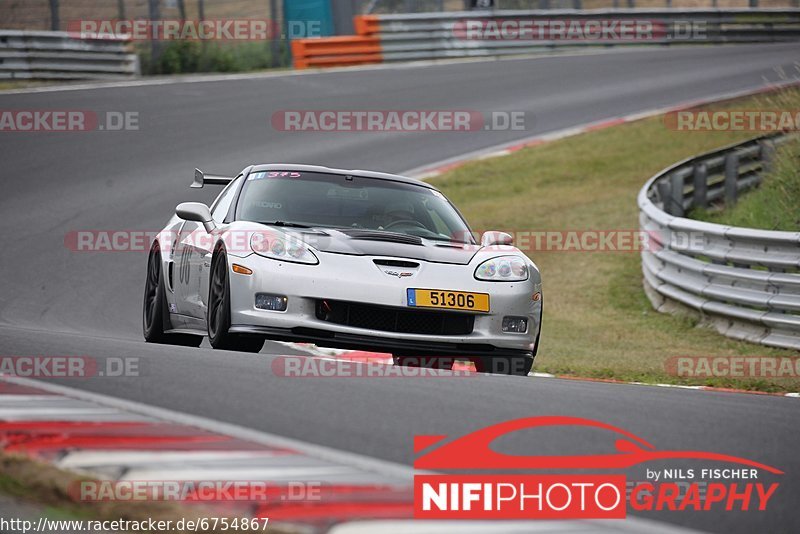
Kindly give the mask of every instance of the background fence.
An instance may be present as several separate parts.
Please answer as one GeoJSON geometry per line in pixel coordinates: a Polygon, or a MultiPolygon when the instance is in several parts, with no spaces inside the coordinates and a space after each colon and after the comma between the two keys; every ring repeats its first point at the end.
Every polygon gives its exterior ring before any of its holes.
{"type": "MultiPolygon", "coordinates": [[[[598,9],[621,8],[701,8],[718,7],[722,8],[765,7],[800,7],[800,0],[493,0],[493,9],[500,10],[523,9],[598,9]]],[[[365,14],[389,14],[446,11],[459,11],[472,8],[475,4],[475,0],[368,0],[363,2],[361,12],[365,14]]]]}
{"type": "Polygon", "coordinates": [[[278,21],[282,15],[282,0],[0,0],[0,29],[51,30],[66,30],[68,22],[72,20],[139,19],[153,18],[153,10],[157,11],[159,17],[176,19],[221,18],[231,17],[242,18],[269,18],[273,8],[277,14],[278,21]]]}
{"type": "Polygon", "coordinates": [[[800,40],[800,9],[791,8],[773,9],[731,9],[677,10],[655,9],[552,10],[475,12],[463,11],[458,12],[366,15],[356,17],[356,36],[293,42],[293,54],[296,68],[307,67],[471,57],[488,57],[545,52],[558,48],[659,45],[668,44],[710,44],[789,41],[800,40]],[[654,29],[649,36],[641,39],[559,39],[551,35],[543,38],[506,38],[491,39],[469,38],[464,29],[472,22],[497,25],[508,20],[518,22],[564,23],[593,21],[598,24],[612,21],[649,22],[654,29]]]}
{"type": "Polygon", "coordinates": [[[640,228],[649,234],[650,246],[641,252],[645,291],[657,311],[667,312],[688,308],[696,311],[712,322],[718,331],[727,336],[771,346],[800,349],[800,232],[782,232],[733,227],[691,220],[682,216],[688,209],[722,199],[732,203],[739,193],[755,186],[775,153],[776,146],[787,141],[788,137],[780,135],[759,138],[689,159],[664,170],[649,180],[639,193],[640,228]]]}
{"type": "MultiPolygon", "coordinates": [[[[0,29],[49,30],[65,30],[68,21],[86,19],[112,19],[149,18],[156,8],[164,18],[266,18],[273,12],[277,14],[276,20],[282,20],[282,0],[0,0],[0,29]]],[[[600,9],[633,7],[654,8],[753,7],[800,7],[800,0],[494,0],[494,10],[517,9],[600,9]]],[[[331,0],[335,12],[347,4],[347,11],[362,14],[413,13],[443,11],[457,11],[469,9],[475,0],[331,0]]]]}

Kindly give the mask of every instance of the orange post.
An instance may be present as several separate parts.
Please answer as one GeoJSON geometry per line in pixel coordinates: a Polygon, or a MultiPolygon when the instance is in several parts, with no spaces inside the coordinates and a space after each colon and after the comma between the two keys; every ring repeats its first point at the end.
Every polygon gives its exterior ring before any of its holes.
{"type": "Polygon", "coordinates": [[[302,69],[311,67],[356,65],[382,62],[382,57],[380,43],[378,37],[352,36],[336,36],[332,37],[301,39],[292,41],[292,54],[295,68],[302,69]]]}

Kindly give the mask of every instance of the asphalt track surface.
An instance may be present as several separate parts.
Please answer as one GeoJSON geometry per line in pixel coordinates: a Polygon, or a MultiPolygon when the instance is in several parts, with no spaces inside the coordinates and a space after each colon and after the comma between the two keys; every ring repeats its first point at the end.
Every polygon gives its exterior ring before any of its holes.
{"type": "MultiPolygon", "coordinates": [[[[155,230],[161,228],[179,201],[212,201],[214,189],[188,190],[194,166],[213,172],[234,173],[252,162],[295,162],[399,172],[500,143],[597,120],[759,86],[778,79],[775,68],[790,70],[800,54],[797,44],[649,49],[582,55],[322,73],[255,79],[0,95],[0,109],[71,109],[139,112],[140,131],[71,133],[0,133],[2,241],[0,296],[0,355],[80,355],[140,358],[141,377],[61,380],[63,384],[219,420],[407,465],[413,461],[412,437],[421,434],[460,435],[500,421],[536,415],[570,415],[600,420],[624,428],[663,449],[712,451],[754,459],[786,471],[767,513],[708,513],[668,512],[643,516],[715,532],[787,532],[800,530],[800,463],[796,447],[800,408],[797,399],[546,379],[488,376],[464,378],[361,379],[357,378],[293,379],[276,376],[270,368],[274,355],[293,352],[280,344],[268,343],[259,355],[148,345],[141,340],[140,316],[146,253],[74,253],[64,246],[64,234],[72,230],[155,230]],[[271,128],[271,113],[286,109],[466,109],[481,111],[526,111],[526,131],[451,133],[282,133],[271,128]]],[[[497,444],[502,451],[518,454],[611,453],[610,445],[585,432],[529,435],[522,432],[497,444]]],[[[630,480],[644,478],[644,466],[627,472],[630,480]]]]}

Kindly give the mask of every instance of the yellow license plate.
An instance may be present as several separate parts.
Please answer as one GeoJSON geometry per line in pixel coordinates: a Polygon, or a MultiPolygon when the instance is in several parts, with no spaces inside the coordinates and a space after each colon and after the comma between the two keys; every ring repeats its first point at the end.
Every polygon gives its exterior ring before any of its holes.
{"type": "Polygon", "coordinates": [[[489,294],[441,290],[429,289],[408,289],[407,294],[408,306],[417,307],[438,308],[485,312],[490,312],[489,294]]]}

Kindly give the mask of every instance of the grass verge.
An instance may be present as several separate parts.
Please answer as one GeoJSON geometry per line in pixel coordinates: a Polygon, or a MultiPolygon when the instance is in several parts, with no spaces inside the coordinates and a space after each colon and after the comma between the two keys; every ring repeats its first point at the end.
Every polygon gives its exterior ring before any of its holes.
{"type": "Polygon", "coordinates": [[[7,90],[23,89],[44,87],[66,83],[70,83],[71,82],[57,81],[51,81],[29,80],[16,79],[12,80],[0,80],[0,91],[7,90]]]}
{"type": "Polygon", "coordinates": [[[795,232],[800,230],[800,139],[794,139],[785,145],[778,151],[770,172],[766,174],[760,186],[755,190],[743,196],[735,206],[718,209],[696,209],[691,211],[690,217],[710,222],[734,226],[795,232]]]}
{"type": "MultiPolygon", "coordinates": [[[[777,153],[769,171],[763,178],[761,185],[754,191],[743,196],[735,206],[718,206],[707,209],[695,209],[690,212],[689,217],[714,223],[770,230],[793,231],[800,231],[800,153],[800,139],[795,139],[782,146],[777,153]]],[[[775,109],[790,110],[796,108],[798,101],[797,92],[785,91],[764,98],[775,109]]]]}
{"type": "MultiPolygon", "coordinates": [[[[144,45],[137,46],[143,73],[153,75],[163,75],[216,72],[227,73],[266,70],[272,66],[271,42],[265,41],[261,42],[227,43],[188,41],[172,41],[165,44],[157,59],[153,60],[150,48],[144,45]]],[[[281,42],[278,61],[279,64],[286,65],[286,45],[281,42]]]]}
{"type": "MultiPolygon", "coordinates": [[[[0,492],[44,507],[44,515],[48,518],[56,520],[81,520],[104,521],[126,520],[135,521],[160,520],[176,522],[181,519],[190,519],[195,520],[206,517],[234,517],[230,513],[206,507],[199,504],[187,504],[159,501],[115,501],[83,502],[75,498],[72,488],[82,480],[89,480],[90,477],[82,476],[27,457],[23,455],[0,452],[0,492]]],[[[264,532],[279,534],[291,534],[299,531],[290,526],[274,525],[270,523],[264,532]]],[[[210,533],[222,531],[205,530],[210,533]]]]}
{"type": "MultiPolygon", "coordinates": [[[[637,194],[647,179],[660,170],[684,158],[752,137],[752,132],[690,132],[669,130],[660,116],[520,150],[508,156],[471,162],[432,180],[458,205],[474,228],[511,231],[638,230],[637,194]]],[[[728,339],[692,318],[655,313],[643,291],[639,252],[537,252],[528,253],[542,271],[545,304],[541,345],[536,365],[536,371],[585,377],[726,387],[773,392],[800,391],[800,378],[736,378],[686,379],[669,374],[666,363],[675,356],[797,356],[796,352],[774,349],[728,339]]],[[[772,96],[757,96],[712,106],[716,109],[773,109],[772,96]]],[[[794,109],[800,108],[800,90],[789,90],[781,96],[794,109]]]]}

